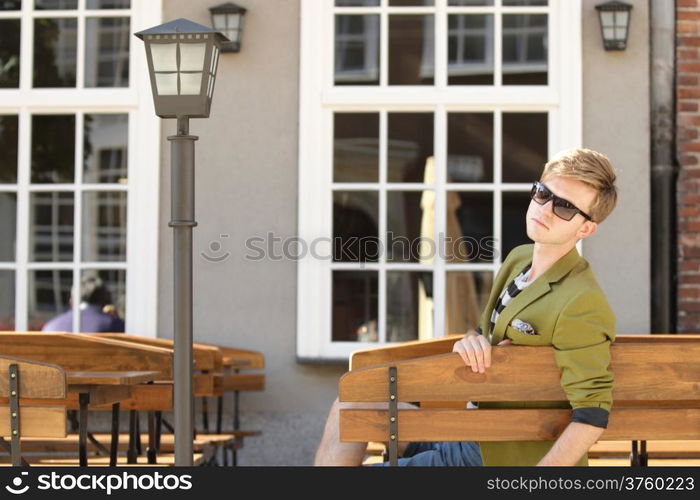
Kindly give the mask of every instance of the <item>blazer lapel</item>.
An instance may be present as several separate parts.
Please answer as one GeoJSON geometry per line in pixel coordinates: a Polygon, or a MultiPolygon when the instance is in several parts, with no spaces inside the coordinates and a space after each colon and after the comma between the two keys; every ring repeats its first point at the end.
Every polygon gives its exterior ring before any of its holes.
{"type": "MultiPolygon", "coordinates": [[[[570,272],[581,258],[575,246],[565,255],[556,262],[549,270],[539,277],[531,284],[510,301],[500,314],[494,328],[491,344],[495,345],[503,339],[505,333],[506,327],[517,314],[527,306],[547,293],[551,290],[550,284],[558,281],[563,277],[570,272]]],[[[515,271],[515,276],[511,277],[507,283],[502,285],[501,289],[509,284],[512,279],[521,271],[525,264],[533,262],[531,254],[529,259],[515,271]]]]}

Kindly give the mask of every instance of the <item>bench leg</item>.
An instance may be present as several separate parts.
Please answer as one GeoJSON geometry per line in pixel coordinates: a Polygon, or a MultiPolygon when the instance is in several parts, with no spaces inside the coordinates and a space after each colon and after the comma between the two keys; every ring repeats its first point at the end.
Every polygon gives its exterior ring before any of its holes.
{"type": "Polygon", "coordinates": [[[645,440],[640,441],[639,466],[643,467],[647,467],[648,466],[648,462],[647,443],[645,440]]]}
{"type": "Polygon", "coordinates": [[[155,415],[153,411],[148,411],[148,431],[149,439],[147,451],[147,458],[149,464],[157,464],[156,456],[157,458],[156,432],[156,428],[155,415]]]}
{"type": "Polygon", "coordinates": [[[162,415],[162,411],[155,411],[156,429],[156,443],[155,445],[157,450],[159,450],[161,446],[162,423],[163,423],[162,415]]]}
{"type": "MultiPolygon", "coordinates": [[[[239,401],[239,391],[234,391],[234,420],[233,425],[234,431],[240,430],[240,424],[239,401]]],[[[237,449],[235,446],[232,450],[232,465],[237,467],[237,449]]],[[[239,372],[239,370],[235,370],[235,374],[239,372]]]]}
{"type": "Polygon", "coordinates": [[[202,419],[204,432],[205,434],[209,434],[210,432],[209,428],[208,409],[208,399],[207,397],[203,397],[201,398],[202,402],[202,419]]]}
{"type": "Polygon", "coordinates": [[[89,393],[80,393],[79,396],[79,465],[82,467],[87,465],[87,427],[88,415],[89,393]]]}
{"type": "Polygon", "coordinates": [[[137,464],[137,452],[136,448],[137,434],[136,436],[137,428],[137,412],[134,410],[129,410],[129,443],[127,453],[127,464],[137,464]]]}
{"type": "Polygon", "coordinates": [[[217,417],[216,430],[217,434],[221,434],[222,432],[223,407],[223,396],[221,395],[217,397],[217,417]]]}
{"type": "Polygon", "coordinates": [[[119,402],[112,404],[112,420],[111,433],[110,456],[110,466],[113,467],[117,465],[117,458],[119,442],[119,426],[120,404],[119,402]]]}

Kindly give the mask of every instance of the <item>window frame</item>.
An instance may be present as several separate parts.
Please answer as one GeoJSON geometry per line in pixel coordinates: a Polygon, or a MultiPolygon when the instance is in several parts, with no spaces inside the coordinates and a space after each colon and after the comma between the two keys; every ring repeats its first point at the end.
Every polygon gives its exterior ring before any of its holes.
{"type": "MultiPolygon", "coordinates": [[[[298,231],[301,239],[309,243],[317,238],[332,238],[332,188],[353,189],[378,189],[380,194],[380,215],[379,236],[384,242],[386,230],[386,189],[417,190],[434,187],[436,198],[435,225],[437,234],[444,229],[446,190],[451,189],[482,190],[494,193],[495,234],[500,250],[502,192],[507,191],[528,191],[530,184],[502,184],[500,170],[495,168],[493,183],[446,183],[447,112],[494,112],[494,168],[501,163],[501,117],[504,112],[548,112],[548,157],[562,149],[582,146],[582,87],[581,0],[551,0],[548,7],[500,7],[500,0],[495,7],[447,7],[447,0],[435,0],[435,7],[387,7],[388,2],[383,0],[380,7],[334,7],[334,0],[301,0],[300,109],[299,146],[298,231]],[[547,86],[501,85],[501,52],[502,28],[500,15],[495,18],[494,85],[447,86],[447,13],[492,13],[498,10],[504,13],[549,13],[548,82],[547,86]],[[434,153],[436,185],[413,184],[386,184],[386,152],[387,113],[396,111],[435,112],[434,153]],[[387,86],[387,39],[388,13],[429,13],[435,12],[435,86],[387,86]],[[380,86],[333,86],[334,13],[360,13],[380,13],[380,86]],[[380,178],[378,183],[333,183],[333,114],[337,112],[380,112],[380,178]]],[[[341,264],[315,258],[308,253],[298,260],[297,357],[300,361],[346,361],[352,351],[382,345],[386,312],[386,278],[382,272],[379,276],[379,308],[380,342],[332,342],[332,296],[331,269],[425,270],[422,264],[392,264],[385,262],[366,264],[341,264]]],[[[501,260],[492,263],[447,264],[437,257],[431,268],[434,273],[434,331],[436,336],[443,335],[445,316],[445,270],[497,271],[501,260]]]]}
{"type": "MultiPolygon", "coordinates": [[[[142,44],[132,37],[129,46],[129,87],[84,87],[85,17],[130,17],[130,33],[162,23],[162,0],[133,1],[129,9],[86,10],[86,0],[79,0],[78,10],[34,10],[32,0],[24,0],[20,11],[1,11],[0,18],[21,18],[19,89],[0,89],[0,114],[19,115],[18,176],[16,185],[0,185],[0,191],[17,193],[17,237],[15,263],[0,263],[0,270],[12,270],[15,274],[15,330],[26,331],[28,323],[28,273],[33,270],[68,270],[73,272],[73,293],[78,292],[82,270],[106,270],[117,269],[126,271],[126,331],[149,337],[157,337],[159,174],[161,141],[160,122],[154,112],[148,69],[142,44]],[[122,191],[127,193],[127,252],[125,262],[80,262],[82,214],[82,193],[88,191],[122,191]],[[85,114],[128,114],[128,182],[126,186],[82,182],[83,120],[85,114]],[[28,262],[29,255],[30,195],[39,191],[76,193],[74,205],[74,256],[72,261],[63,263],[28,262]],[[32,88],[34,18],[78,16],[78,39],[76,77],[76,87],[32,88]],[[35,184],[30,187],[31,163],[31,120],[33,114],[71,114],[76,116],[75,158],[76,176],[72,184],[35,184]]],[[[74,330],[78,321],[79,302],[74,303],[74,330]]]]}

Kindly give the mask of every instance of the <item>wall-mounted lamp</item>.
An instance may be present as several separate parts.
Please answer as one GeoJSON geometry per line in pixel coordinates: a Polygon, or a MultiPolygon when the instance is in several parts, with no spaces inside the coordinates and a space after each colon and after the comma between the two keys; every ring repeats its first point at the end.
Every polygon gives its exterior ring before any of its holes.
{"type": "Polygon", "coordinates": [[[619,1],[610,1],[596,6],[599,16],[602,36],[605,50],[624,50],[626,49],[632,5],[619,1]]]}
{"type": "Polygon", "coordinates": [[[228,2],[209,9],[211,14],[213,28],[218,31],[224,34],[230,41],[222,44],[221,48],[221,52],[239,52],[241,47],[241,43],[243,27],[243,20],[247,9],[232,2],[228,2]]]}

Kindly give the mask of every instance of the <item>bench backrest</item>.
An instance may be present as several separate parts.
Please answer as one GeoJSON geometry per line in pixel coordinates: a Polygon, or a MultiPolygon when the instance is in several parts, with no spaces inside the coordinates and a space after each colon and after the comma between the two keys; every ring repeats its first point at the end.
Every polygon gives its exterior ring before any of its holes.
{"type": "MultiPolygon", "coordinates": [[[[479,440],[483,441],[542,440],[554,439],[570,421],[570,410],[553,409],[499,410],[456,410],[449,407],[450,402],[483,401],[567,401],[559,380],[559,371],[554,359],[554,351],[551,347],[507,346],[492,351],[492,365],[485,374],[473,373],[456,353],[451,353],[393,362],[348,372],[340,379],[338,400],[350,402],[387,402],[389,398],[389,366],[396,366],[397,400],[408,402],[446,402],[447,407],[400,411],[400,434],[402,440],[428,441],[437,440],[479,440]]],[[[611,348],[612,364],[615,380],[613,395],[614,402],[609,425],[603,439],[700,439],[700,341],[680,341],[615,343],[611,348]]],[[[384,410],[342,410],[341,415],[341,439],[352,441],[387,440],[388,416],[384,410]]]]}

